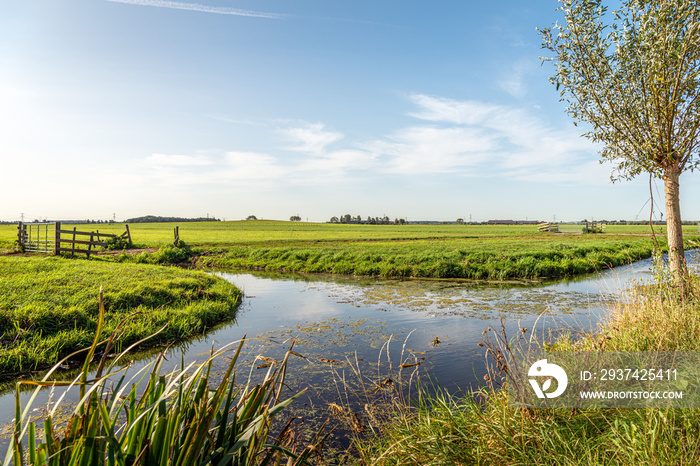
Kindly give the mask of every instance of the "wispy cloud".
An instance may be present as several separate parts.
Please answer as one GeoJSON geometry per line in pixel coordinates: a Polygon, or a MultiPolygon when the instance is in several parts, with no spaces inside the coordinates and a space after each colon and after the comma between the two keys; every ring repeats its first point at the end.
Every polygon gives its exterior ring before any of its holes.
{"type": "Polygon", "coordinates": [[[379,169],[385,173],[406,175],[413,174],[449,173],[462,171],[466,167],[472,167],[478,165],[486,159],[488,152],[496,148],[493,139],[478,129],[458,127],[442,128],[431,126],[416,126],[402,129],[385,138],[368,145],[368,149],[375,153],[385,161],[379,169]]]}
{"type": "Polygon", "coordinates": [[[573,130],[554,129],[539,117],[536,110],[476,101],[461,101],[419,94],[409,96],[416,108],[412,114],[417,123],[369,141],[349,141],[344,134],[321,123],[295,122],[276,122],[284,126],[274,132],[285,141],[284,149],[269,153],[232,151],[215,154],[181,155],[154,154],[144,159],[159,181],[177,184],[249,184],[271,183],[289,185],[319,185],[331,183],[349,183],[391,175],[406,176],[445,175],[468,177],[485,177],[543,183],[574,184],[585,179],[587,184],[607,184],[609,168],[597,164],[596,147],[573,130]]]}
{"type": "Polygon", "coordinates": [[[528,94],[528,87],[526,83],[526,79],[533,71],[534,65],[532,61],[528,60],[521,60],[515,63],[514,63],[510,70],[504,73],[503,78],[498,81],[499,87],[517,99],[522,99],[528,94]]]}
{"type": "MultiPolygon", "coordinates": [[[[585,165],[587,173],[592,173],[589,163],[597,148],[573,130],[556,129],[543,122],[533,111],[521,108],[475,101],[460,101],[416,93],[409,98],[419,109],[410,115],[432,124],[403,129],[394,135],[376,143],[374,149],[388,156],[390,161],[383,169],[400,173],[438,173],[451,172],[475,176],[505,176],[510,178],[546,182],[576,181],[576,176],[569,176],[585,165]]],[[[608,176],[599,176],[600,183],[608,183],[608,176]]],[[[602,174],[604,170],[596,170],[595,174],[602,174]]]]}
{"type": "Polygon", "coordinates": [[[217,14],[276,19],[281,19],[287,16],[282,14],[254,11],[227,7],[219,7],[194,3],[188,3],[165,0],[104,0],[109,2],[135,5],[156,7],[200,12],[217,14]]]}
{"type": "Polygon", "coordinates": [[[320,123],[308,123],[301,126],[283,129],[279,131],[292,141],[292,146],[287,147],[287,149],[299,152],[308,153],[319,156],[325,152],[327,146],[342,139],[345,136],[341,133],[336,131],[326,129],[324,124],[320,123]]]}

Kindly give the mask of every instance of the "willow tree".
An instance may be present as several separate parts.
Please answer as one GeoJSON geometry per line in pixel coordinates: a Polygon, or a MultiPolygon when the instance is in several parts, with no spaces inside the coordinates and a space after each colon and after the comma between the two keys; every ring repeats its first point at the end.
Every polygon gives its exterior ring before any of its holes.
{"type": "Polygon", "coordinates": [[[685,170],[692,170],[698,166],[698,137],[700,129],[700,3],[696,0],[622,0],[620,9],[610,12],[601,0],[560,0],[565,23],[542,29],[543,47],[554,54],[544,60],[554,61],[556,72],[550,80],[558,89],[570,115],[576,121],[586,122],[589,129],[584,135],[601,145],[602,161],[608,160],[615,164],[611,180],[630,179],[644,172],[664,180],[670,270],[678,280],[686,274],[679,195],[679,177],[685,170]]]}

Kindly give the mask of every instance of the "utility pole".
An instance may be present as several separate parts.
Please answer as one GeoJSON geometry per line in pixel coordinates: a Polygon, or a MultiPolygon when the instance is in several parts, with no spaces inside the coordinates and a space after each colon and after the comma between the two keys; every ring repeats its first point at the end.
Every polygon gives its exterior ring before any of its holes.
{"type": "Polygon", "coordinates": [[[21,221],[24,222],[24,215],[26,214],[22,213],[21,214],[21,221]]]}

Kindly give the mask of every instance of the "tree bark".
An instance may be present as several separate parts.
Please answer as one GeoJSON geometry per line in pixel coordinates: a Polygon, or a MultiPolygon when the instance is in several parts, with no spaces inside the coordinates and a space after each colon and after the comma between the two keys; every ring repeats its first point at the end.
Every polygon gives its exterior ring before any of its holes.
{"type": "Polygon", "coordinates": [[[663,177],[665,186],[665,201],[667,225],[667,237],[669,252],[669,268],[674,277],[677,282],[682,282],[687,273],[683,241],[679,191],[679,178],[682,171],[676,166],[665,168],[663,177]]]}

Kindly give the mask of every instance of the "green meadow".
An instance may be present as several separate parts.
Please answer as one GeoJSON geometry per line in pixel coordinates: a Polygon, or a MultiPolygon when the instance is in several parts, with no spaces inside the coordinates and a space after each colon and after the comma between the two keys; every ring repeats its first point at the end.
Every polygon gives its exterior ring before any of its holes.
{"type": "MultiPolygon", "coordinates": [[[[604,234],[558,233],[541,233],[533,225],[369,225],[308,223],[257,220],[253,221],[183,223],[178,225],[180,238],[199,255],[198,264],[202,266],[402,278],[452,278],[486,280],[524,280],[558,278],[586,273],[630,263],[651,256],[654,246],[649,226],[608,226],[604,234]]],[[[164,247],[172,244],[174,223],[130,224],[131,233],[135,246],[143,248],[164,247]]],[[[79,230],[121,234],[125,228],[123,224],[75,225],[79,230]]],[[[120,261],[167,262],[169,257],[184,257],[169,250],[171,254],[149,257],[150,252],[137,256],[120,256],[120,261]]],[[[0,226],[0,247],[11,248],[16,234],[16,226],[0,226]]],[[[697,244],[697,225],[684,227],[688,248],[697,244]]],[[[665,244],[664,227],[656,226],[657,239],[662,249],[665,244]]]]}
{"type": "MultiPolygon", "coordinates": [[[[284,244],[349,241],[354,242],[385,240],[389,241],[429,239],[437,240],[450,238],[467,240],[505,238],[545,238],[549,242],[557,242],[561,236],[545,233],[538,233],[536,227],[531,225],[460,225],[450,224],[428,225],[417,224],[399,225],[370,225],[313,223],[262,220],[250,221],[167,223],[138,223],[129,225],[135,246],[154,247],[172,243],[174,226],[178,225],[181,239],[193,246],[223,246],[257,244],[263,243],[270,245],[284,244]]],[[[604,236],[645,235],[651,233],[648,225],[612,225],[607,227],[604,236]]],[[[125,228],[123,223],[101,224],[64,225],[65,229],[76,227],[80,231],[99,231],[105,233],[123,233],[125,228]]],[[[0,247],[10,248],[17,238],[17,225],[0,225],[0,247]]],[[[697,236],[698,230],[696,225],[686,225],[683,234],[697,236]]],[[[656,232],[663,236],[666,227],[656,226],[656,232]]],[[[572,237],[589,236],[572,234],[572,237]]],[[[572,224],[570,229],[578,229],[572,224]]]]}
{"type": "Polygon", "coordinates": [[[65,356],[90,346],[98,323],[98,295],[102,287],[106,309],[104,331],[108,338],[121,322],[121,326],[116,340],[118,350],[164,330],[148,340],[145,347],[189,339],[224,321],[234,317],[240,297],[240,291],[229,283],[203,272],[146,264],[124,264],[97,259],[71,259],[36,254],[31,256],[4,255],[0,257],[0,380],[6,380],[30,372],[49,367],[65,356]]]}

